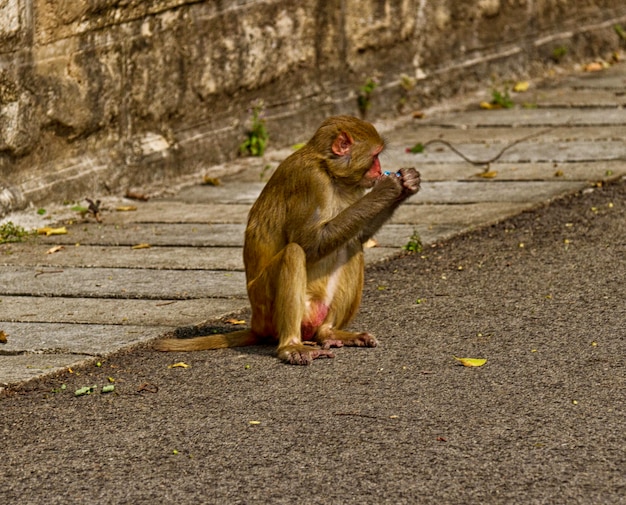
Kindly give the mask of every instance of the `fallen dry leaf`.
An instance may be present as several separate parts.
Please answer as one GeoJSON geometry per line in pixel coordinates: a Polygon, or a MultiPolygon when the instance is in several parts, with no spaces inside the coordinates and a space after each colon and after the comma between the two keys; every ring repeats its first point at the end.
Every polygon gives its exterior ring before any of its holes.
{"type": "Polygon", "coordinates": [[[178,362],[170,365],[168,365],[168,369],[177,368],[189,368],[192,366],[182,362],[178,362]]]}
{"type": "Polygon", "coordinates": [[[4,331],[0,331],[0,343],[6,344],[7,342],[7,338],[8,336],[4,331]]]}
{"type": "Polygon", "coordinates": [[[470,367],[479,367],[484,365],[487,361],[486,359],[476,358],[462,358],[454,357],[454,359],[460,362],[463,366],[470,367]]]}
{"type": "Polygon", "coordinates": [[[53,254],[62,250],[66,248],[65,247],[61,245],[57,245],[59,246],[55,246],[46,251],[46,254],[53,254]]]}
{"type": "Polygon", "coordinates": [[[484,171],[476,174],[474,174],[478,177],[484,178],[487,179],[495,178],[497,176],[498,172],[496,171],[484,171]]]}
{"type": "Polygon", "coordinates": [[[252,420],[248,422],[250,423],[248,424],[253,425],[260,425],[261,423],[261,421],[252,420]]]}
{"type": "Polygon", "coordinates": [[[148,201],[150,197],[142,193],[130,191],[126,191],[128,192],[125,195],[125,197],[130,199],[142,201],[148,201]]]}
{"type": "Polygon", "coordinates": [[[133,205],[129,205],[125,206],[120,206],[116,207],[116,211],[121,212],[137,211],[137,207],[133,205]]]}
{"type": "Polygon", "coordinates": [[[37,233],[40,234],[45,234],[46,236],[57,235],[66,234],[68,233],[66,227],[53,228],[48,226],[45,227],[37,229],[37,233]]]}
{"type": "Polygon", "coordinates": [[[363,244],[363,247],[366,248],[373,248],[378,246],[378,242],[374,238],[370,238],[367,242],[363,244]]]}
{"type": "Polygon", "coordinates": [[[216,186],[220,186],[221,182],[219,178],[212,177],[208,176],[204,176],[202,182],[203,185],[216,186]]]}
{"type": "Polygon", "coordinates": [[[516,83],[513,88],[513,91],[519,93],[527,91],[529,87],[529,82],[525,81],[521,81],[516,83]]]}
{"type": "Polygon", "coordinates": [[[592,62],[588,64],[583,67],[584,71],[589,72],[595,72],[600,71],[608,67],[609,66],[608,64],[604,62],[596,61],[597,62],[592,62]]]}
{"type": "Polygon", "coordinates": [[[151,245],[146,243],[141,243],[143,244],[137,244],[132,246],[132,249],[136,249],[134,250],[141,249],[146,249],[151,247],[151,245]]]}
{"type": "Polygon", "coordinates": [[[232,318],[230,319],[225,320],[226,323],[237,325],[242,325],[246,324],[246,321],[244,320],[239,320],[232,318]]]}
{"type": "Polygon", "coordinates": [[[503,107],[499,104],[496,104],[484,101],[480,103],[480,108],[488,110],[499,109],[503,107]]]}
{"type": "Polygon", "coordinates": [[[414,119],[421,119],[425,117],[425,112],[420,110],[417,110],[412,113],[413,120],[414,119]]]}

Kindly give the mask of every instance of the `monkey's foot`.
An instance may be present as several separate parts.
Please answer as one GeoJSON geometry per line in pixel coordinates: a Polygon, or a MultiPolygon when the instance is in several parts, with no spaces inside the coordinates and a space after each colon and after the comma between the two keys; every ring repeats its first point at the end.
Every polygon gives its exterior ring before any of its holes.
{"type": "Polygon", "coordinates": [[[312,348],[311,346],[297,345],[289,345],[278,349],[278,358],[289,364],[298,365],[310,365],[314,359],[321,358],[335,358],[334,353],[326,349],[312,348]]]}
{"type": "Polygon", "coordinates": [[[341,340],[329,338],[321,342],[320,343],[322,349],[339,348],[344,346],[344,342],[341,340]]]}
{"type": "Polygon", "coordinates": [[[344,331],[339,331],[335,330],[326,338],[321,339],[319,343],[323,349],[328,349],[332,347],[354,346],[359,347],[376,347],[378,343],[375,337],[370,334],[365,332],[361,333],[355,333],[344,331]]]}

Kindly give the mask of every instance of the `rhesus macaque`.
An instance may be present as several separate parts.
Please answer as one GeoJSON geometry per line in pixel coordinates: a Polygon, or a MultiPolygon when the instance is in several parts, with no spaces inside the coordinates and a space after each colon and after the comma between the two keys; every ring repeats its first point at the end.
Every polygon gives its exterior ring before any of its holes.
{"type": "Polygon", "coordinates": [[[168,339],[157,342],[156,349],[163,351],[187,351],[242,346],[273,342],[278,344],[277,356],[286,363],[307,365],[319,357],[335,357],[330,348],[346,346],[375,347],[378,341],[370,334],[342,330],[355,316],[361,301],[364,273],[363,246],[393,213],[400,203],[420,189],[420,174],[413,168],[403,168],[395,175],[383,176],[379,156],[384,147],[384,141],[372,125],[355,117],[337,116],[326,119],[309,142],[280,164],[251,209],[245,234],[244,257],[248,294],[252,309],[251,329],[220,335],[203,336],[189,339],[168,339]]]}

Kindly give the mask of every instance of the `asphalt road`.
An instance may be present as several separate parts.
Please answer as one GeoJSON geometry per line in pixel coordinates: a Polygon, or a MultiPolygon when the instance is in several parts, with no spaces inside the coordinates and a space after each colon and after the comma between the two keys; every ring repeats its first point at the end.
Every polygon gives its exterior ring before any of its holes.
{"type": "Polygon", "coordinates": [[[142,347],[119,353],[100,364],[7,389],[0,400],[1,503],[38,504],[270,503],[569,504],[626,504],[626,181],[555,202],[547,207],[433,247],[420,254],[399,258],[368,268],[362,310],[352,327],[371,330],[382,343],[377,349],[338,349],[334,359],[317,360],[311,367],[287,366],[274,359],[272,348],[251,348],[183,354],[159,354],[142,347]],[[461,366],[452,356],[488,359],[484,367],[472,368],[461,366]],[[75,397],[76,388],[97,385],[94,394],[75,397]],[[107,384],[115,384],[114,393],[100,393],[107,384]],[[167,368],[180,360],[192,366],[167,368]]]}

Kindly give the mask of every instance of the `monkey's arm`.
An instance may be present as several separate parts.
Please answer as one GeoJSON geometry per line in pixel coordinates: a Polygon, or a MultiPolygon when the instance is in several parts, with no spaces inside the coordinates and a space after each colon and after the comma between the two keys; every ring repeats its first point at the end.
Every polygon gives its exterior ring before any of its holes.
{"type": "Polygon", "coordinates": [[[379,214],[390,215],[390,209],[402,195],[403,189],[401,183],[389,177],[382,180],[366,195],[342,211],[332,219],[322,223],[317,215],[311,216],[306,224],[295,231],[292,240],[299,244],[305,251],[307,262],[316,262],[355,238],[360,238],[364,230],[370,227],[373,222],[378,220],[379,214]]]}
{"type": "MultiPolygon", "coordinates": [[[[367,242],[382,226],[393,214],[403,201],[412,195],[418,192],[420,185],[420,174],[413,168],[401,168],[397,175],[402,186],[402,191],[399,197],[389,206],[377,214],[375,218],[366,224],[359,235],[359,239],[363,243],[367,242]]],[[[395,178],[395,175],[390,175],[389,177],[395,178]]]]}

